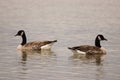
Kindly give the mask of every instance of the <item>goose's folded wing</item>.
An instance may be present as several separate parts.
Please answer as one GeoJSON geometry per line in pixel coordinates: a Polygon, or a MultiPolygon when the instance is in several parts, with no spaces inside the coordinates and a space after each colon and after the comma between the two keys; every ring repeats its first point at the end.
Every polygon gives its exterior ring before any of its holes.
{"type": "Polygon", "coordinates": [[[42,46],[55,42],[56,41],[33,41],[35,42],[30,42],[24,45],[25,48],[34,49],[41,49],[42,46]]]}
{"type": "Polygon", "coordinates": [[[84,52],[91,51],[100,51],[100,48],[94,46],[86,45],[81,45],[83,46],[79,46],[73,47],[73,50],[79,50],[84,52]]]}

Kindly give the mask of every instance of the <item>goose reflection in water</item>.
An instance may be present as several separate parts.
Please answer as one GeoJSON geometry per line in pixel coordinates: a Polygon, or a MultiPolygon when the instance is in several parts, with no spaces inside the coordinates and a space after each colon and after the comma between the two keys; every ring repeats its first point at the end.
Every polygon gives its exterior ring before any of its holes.
{"type": "Polygon", "coordinates": [[[39,58],[41,58],[41,56],[50,56],[55,56],[54,52],[53,52],[50,50],[18,50],[19,54],[20,53],[22,60],[21,58],[22,62],[22,63],[26,63],[28,56],[40,56],[39,58]]]}
{"type": "Polygon", "coordinates": [[[83,61],[84,62],[95,62],[97,66],[98,65],[101,65],[105,58],[106,54],[98,54],[100,53],[93,55],[89,54],[85,55],[81,54],[74,54],[70,57],[73,59],[79,59],[83,61]]]}

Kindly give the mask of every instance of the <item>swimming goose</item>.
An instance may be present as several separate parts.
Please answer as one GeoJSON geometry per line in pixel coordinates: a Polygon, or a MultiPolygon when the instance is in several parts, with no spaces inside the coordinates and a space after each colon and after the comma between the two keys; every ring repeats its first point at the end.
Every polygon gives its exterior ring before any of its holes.
{"type": "Polygon", "coordinates": [[[102,47],[101,48],[100,41],[106,40],[107,42],[107,40],[103,35],[99,34],[99,36],[98,34],[95,40],[95,46],[85,45],[78,46],[74,47],[69,47],[67,48],[71,50],[75,53],[84,54],[93,54],[91,55],[98,54],[106,54],[106,50],[102,47]]]}
{"type": "Polygon", "coordinates": [[[51,41],[38,41],[28,42],[27,44],[27,40],[26,35],[24,30],[19,30],[17,34],[14,36],[21,36],[22,38],[22,43],[19,45],[18,45],[17,49],[20,50],[27,50],[25,49],[30,50],[50,50],[52,46],[56,41],[57,43],[57,40],[51,41]]]}

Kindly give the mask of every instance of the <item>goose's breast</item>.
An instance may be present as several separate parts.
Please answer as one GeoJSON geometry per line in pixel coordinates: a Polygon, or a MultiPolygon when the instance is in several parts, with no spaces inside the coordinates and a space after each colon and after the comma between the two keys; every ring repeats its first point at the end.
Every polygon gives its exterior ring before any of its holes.
{"type": "Polygon", "coordinates": [[[99,48],[101,49],[103,53],[106,53],[106,49],[103,47],[99,48]]]}
{"type": "Polygon", "coordinates": [[[20,50],[22,49],[22,45],[18,45],[17,49],[20,50]]]}

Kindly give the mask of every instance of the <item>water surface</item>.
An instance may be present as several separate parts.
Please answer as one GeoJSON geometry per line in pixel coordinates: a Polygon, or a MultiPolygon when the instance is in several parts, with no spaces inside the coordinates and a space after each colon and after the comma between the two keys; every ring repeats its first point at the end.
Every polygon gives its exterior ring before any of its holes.
{"type": "Polygon", "coordinates": [[[119,72],[120,64],[120,53],[119,55],[120,49],[120,8],[119,10],[120,0],[24,0],[1,0],[0,3],[0,80],[89,80],[120,80],[120,70],[119,72]],[[70,50],[67,49],[67,47],[76,46],[84,44],[94,45],[94,40],[97,34],[102,34],[109,40],[101,43],[103,47],[105,47],[107,51],[105,58],[98,66],[95,61],[78,58],[75,57],[70,50]],[[16,50],[16,48],[21,41],[21,37],[14,37],[18,30],[22,29],[26,31],[28,41],[43,40],[52,40],[56,39],[59,41],[53,46],[52,51],[48,52],[43,52],[43,54],[39,52],[28,52],[27,56],[25,51],[23,54],[16,50]],[[24,58],[21,57],[24,56],[24,58]]]}

